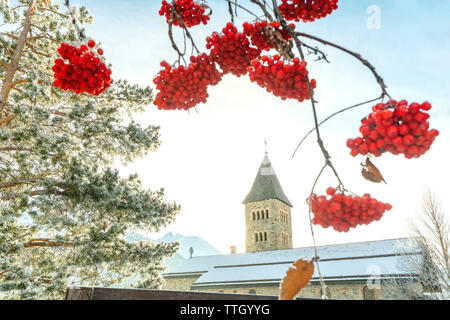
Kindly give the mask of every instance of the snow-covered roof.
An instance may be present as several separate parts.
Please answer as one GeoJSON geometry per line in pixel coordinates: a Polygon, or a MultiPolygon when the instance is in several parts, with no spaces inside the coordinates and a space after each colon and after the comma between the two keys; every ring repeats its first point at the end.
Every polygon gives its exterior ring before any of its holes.
{"type": "MultiPolygon", "coordinates": [[[[265,251],[260,252],[194,257],[164,275],[166,278],[179,276],[200,275],[193,285],[195,286],[231,283],[268,282],[278,282],[282,279],[293,262],[303,257],[308,258],[313,257],[313,247],[308,247],[283,250],[265,251]]],[[[330,245],[317,247],[320,260],[320,267],[322,275],[328,279],[349,279],[366,278],[378,271],[382,275],[400,275],[404,273],[401,269],[401,258],[400,254],[418,252],[418,250],[407,249],[409,245],[409,238],[330,245]]],[[[316,269],[313,278],[318,277],[316,269]]]]}
{"type": "MultiPolygon", "coordinates": [[[[348,280],[355,279],[366,279],[373,275],[401,275],[405,272],[401,269],[400,257],[396,256],[387,256],[389,257],[368,258],[337,260],[329,260],[320,262],[320,270],[325,279],[338,281],[342,279],[348,280]]],[[[283,264],[263,265],[256,265],[236,267],[217,267],[202,275],[195,281],[194,286],[203,285],[208,285],[214,283],[235,283],[233,282],[246,283],[266,282],[268,281],[279,282],[285,275],[291,264],[289,263],[281,263],[283,264]]],[[[313,279],[318,278],[317,270],[314,271],[313,279]]]]}

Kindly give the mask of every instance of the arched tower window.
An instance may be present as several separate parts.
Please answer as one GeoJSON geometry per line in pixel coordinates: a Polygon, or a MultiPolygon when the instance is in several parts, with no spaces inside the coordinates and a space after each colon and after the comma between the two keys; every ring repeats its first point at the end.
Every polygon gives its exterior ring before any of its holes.
{"type": "Polygon", "coordinates": [[[255,233],[255,242],[258,242],[258,233],[255,233]]]}
{"type": "Polygon", "coordinates": [[[252,212],[253,218],[253,220],[256,220],[256,213],[254,212],[252,212]]]}
{"type": "Polygon", "coordinates": [[[261,212],[257,211],[257,218],[259,221],[260,217],[260,213],[261,212]]]}
{"type": "Polygon", "coordinates": [[[266,208],[265,214],[266,212],[266,219],[270,218],[269,217],[269,212],[266,208]]]}
{"type": "Polygon", "coordinates": [[[267,232],[264,232],[264,240],[267,241],[267,232]]]}
{"type": "Polygon", "coordinates": [[[263,233],[261,232],[260,231],[259,236],[260,241],[263,241],[263,233]]]}
{"type": "Polygon", "coordinates": [[[369,286],[364,286],[363,291],[363,296],[364,300],[376,300],[376,298],[375,289],[371,289],[367,287],[369,286]]]}

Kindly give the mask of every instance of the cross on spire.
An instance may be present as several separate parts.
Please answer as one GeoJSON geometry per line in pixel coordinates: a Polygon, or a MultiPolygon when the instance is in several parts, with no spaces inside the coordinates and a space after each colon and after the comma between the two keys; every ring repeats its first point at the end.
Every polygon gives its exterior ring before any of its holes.
{"type": "Polygon", "coordinates": [[[265,150],[265,155],[268,155],[267,146],[267,142],[266,138],[264,138],[265,150]]]}

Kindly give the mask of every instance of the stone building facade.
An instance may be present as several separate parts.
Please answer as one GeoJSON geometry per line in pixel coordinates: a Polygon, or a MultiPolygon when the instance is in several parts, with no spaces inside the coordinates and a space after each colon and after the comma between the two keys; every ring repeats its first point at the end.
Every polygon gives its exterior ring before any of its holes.
{"type": "MultiPolygon", "coordinates": [[[[230,286],[203,288],[199,289],[192,286],[195,281],[199,277],[186,277],[172,278],[166,278],[165,290],[190,291],[213,292],[233,293],[238,294],[253,294],[278,296],[280,290],[279,283],[264,285],[242,286],[230,286]]],[[[332,299],[355,300],[384,300],[392,298],[386,290],[382,290],[382,284],[379,289],[370,289],[366,283],[327,283],[328,289],[327,296],[332,299]]],[[[297,296],[303,298],[322,298],[322,290],[320,284],[317,282],[308,284],[297,296]]]]}
{"type": "MultiPolygon", "coordinates": [[[[244,200],[246,233],[245,253],[236,253],[235,247],[229,255],[201,256],[193,257],[174,269],[164,274],[166,284],[164,288],[168,290],[237,293],[271,295],[278,296],[280,284],[291,264],[300,258],[314,256],[313,247],[293,248],[292,239],[291,203],[283,191],[266,152],[251,189],[244,200]]],[[[410,279],[414,276],[404,272],[400,267],[408,238],[332,245],[317,247],[322,276],[328,286],[327,297],[339,299],[364,299],[369,300],[389,298],[383,289],[383,285],[392,278],[399,279],[410,279]]],[[[297,297],[320,298],[322,294],[317,270],[310,282],[297,297]]],[[[406,254],[420,254],[420,252],[413,251],[406,254]]]]}

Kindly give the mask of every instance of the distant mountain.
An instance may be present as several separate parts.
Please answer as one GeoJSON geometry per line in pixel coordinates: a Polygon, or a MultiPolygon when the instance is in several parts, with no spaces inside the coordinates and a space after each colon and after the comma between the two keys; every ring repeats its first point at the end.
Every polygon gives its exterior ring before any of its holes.
{"type": "MultiPolygon", "coordinates": [[[[193,256],[217,255],[221,253],[215,248],[206,241],[201,238],[197,236],[184,236],[180,234],[174,235],[171,231],[159,239],[154,240],[152,241],[159,242],[179,242],[180,246],[179,250],[171,257],[164,260],[167,267],[166,272],[168,272],[176,267],[180,265],[190,257],[189,249],[192,247],[194,251],[193,256]]],[[[147,236],[142,234],[137,233],[135,234],[130,234],[125,237],[128,242],[135,242],[151,240],[151,238],[147,236]]]]}
{"type": "Polygon", "coordinates": [[[159,239],[155,240],[155,242],[172,242],[176,241],[180,243],[180,249],[176,252],[186,259],[189,259],[190,255],[189,250],[192,246],[193,250],[193,256],[198,256],[217,255],[222,253],[220,252],[206,241],[201,238],[197,236],[184,236],[180,234],[175,235],[170,232],[159,239]]]}
{"type": "Polygon", "coordinates": [[[137,233],[135,234],[129,234],[125,237],[127,242],[137,242],[150,240],[150,238],[148,236],[137,233]]]}
{"type": "Polygon", "coordinates": [[[177,252],[172,256],[172,257],[164,259],[164,263],[167,267],[165,271],[165,272],[169,272],[173,269],[184,263],[187,260],[177,252]]]}

